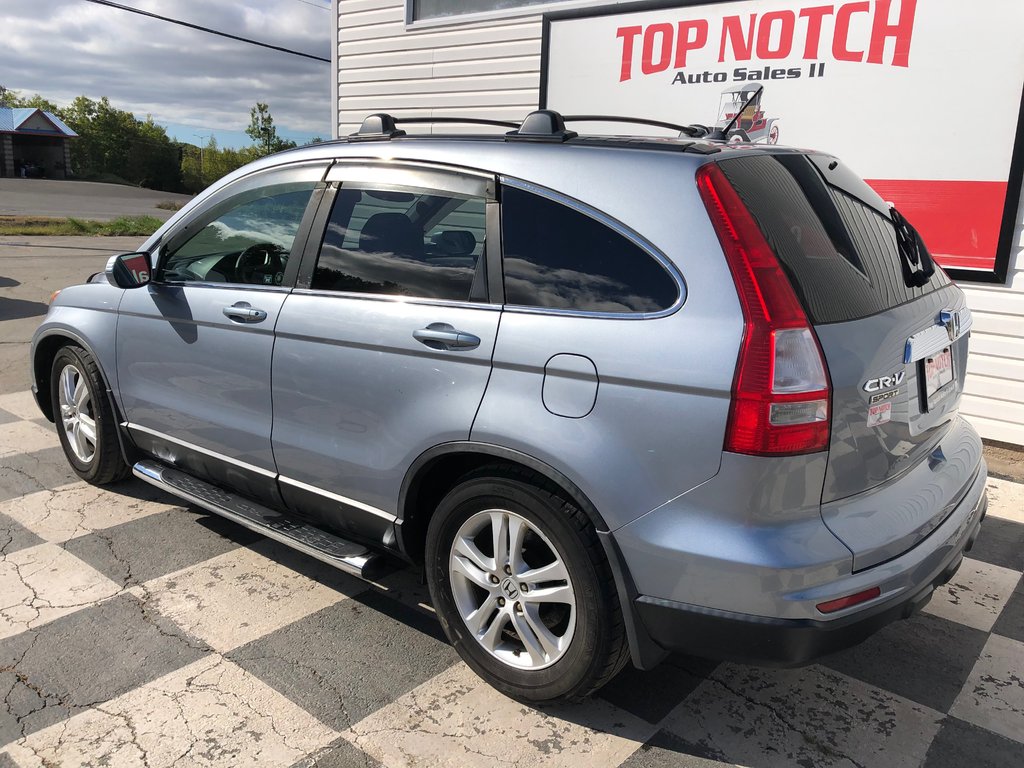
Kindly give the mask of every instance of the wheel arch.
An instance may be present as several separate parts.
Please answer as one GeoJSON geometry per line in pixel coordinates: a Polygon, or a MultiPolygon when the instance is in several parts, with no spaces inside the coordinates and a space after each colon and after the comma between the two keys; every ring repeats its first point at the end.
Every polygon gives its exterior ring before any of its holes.
{"type": "Polygon", "coordinates": [[[54,328],[39,336],[33,342],[32,357],[33,391],[36,401],[48,421],[55,422],[50,393],[50,379],[53,362],[60,349],[69,346],[79,346],[90,355],[94,362],[104,385],[103,395],[108,401],[116,420],[116,431],[120,451],[126,463],[133,465],[137,450],[133,442],[121,425],[124,420],[119,405],[111,387],[110,378],[103,367],[102,361],[90,344],[79,334],[64,328],[54,328]]]}
{"type": "Polygon", "coordinates": [[[668,654],[652,640],[636,612],[635,603],[638,593],[630,572],[607,524],[596,507],[576,484],[556,468],[523,452],[497,445],[470,441],[455,441],[436,446],[424,452],[412,463],[402,483],[398,504],[398,516],[395,525],[399,549],[413,563],[422,564],[427,525],[437,504],[460,477],[481,466],[498,461],[531,470],[559,488],[585,512],[595,527],[612,572],[624,619],[631,658],[635,666],[641,669],[651,669],[668,654]]]}
{"type": "MultiPolygon", "coordinates": [[[[49,421],[54,422],[55,418],[50,397],[50,378],[53,361],[60,349],[66,346],[76,345],[88,352],[95,362],[108,394],[110,390],[110,380],[102,366],[102,362],[90,345],[78,334],[65,328],[55,328],[38,337],[34,343],[32,353],[33,392],[40,409],[49,421]]],[[[115,407],[115,413],[119,412],[115,407]]]]}
{"type": "Polygon", "coordinates": [[[435,507],[459,478],[473,470],[490,463],[503,463],[531,470],[556,486],[585,512],[599,533],[607,533],[609,528],[597,508],[576,484],[556,468],[525,453],[494,444],[465,441],[455,441],[436,446],[422,453],[411,465],[404,478],[399,495],[396,528],[399,544],[404,554],[414,562],[421,562],[427,526],[435,507]]]}

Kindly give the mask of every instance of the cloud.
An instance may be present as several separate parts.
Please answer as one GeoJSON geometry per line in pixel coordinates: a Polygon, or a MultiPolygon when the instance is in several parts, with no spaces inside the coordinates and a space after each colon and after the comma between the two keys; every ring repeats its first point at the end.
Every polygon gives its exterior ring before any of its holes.
{"type": "MultiPolygon", "coordinates": [[[[60,104],[82,94],[94,99],[107,95],[116,107],[134,112],[138,118],[150,113],[157,122],[187,124],[210,129],[237,130],[247,127],[250,107],[259,100],[269,104],[277,126],[329,136],[331,65],[219,37],[81,0],[4,0],[0,8],[0,29],[4,30],[5,45],[0,49],[0,84],[28,93],[38,93],[60,104]]],[[[332,13],[296,0],[123,0],[124,4],[242,36],[328,58],[330,53],[332,13]]],[[[308,0],[315,5],[328,5],[327,0],[308,0]]]]}

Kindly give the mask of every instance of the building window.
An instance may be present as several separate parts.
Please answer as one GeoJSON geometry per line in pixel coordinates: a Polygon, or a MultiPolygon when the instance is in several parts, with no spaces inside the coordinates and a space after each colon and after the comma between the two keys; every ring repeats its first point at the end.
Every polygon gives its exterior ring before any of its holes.
{"type": "Polygon", "coordinates": [[[508,10],[530,5],[551,4],[554,0],[407,0],[407,17],[409,21],[415,21],[448,17],[452,16],[508,10]]]}

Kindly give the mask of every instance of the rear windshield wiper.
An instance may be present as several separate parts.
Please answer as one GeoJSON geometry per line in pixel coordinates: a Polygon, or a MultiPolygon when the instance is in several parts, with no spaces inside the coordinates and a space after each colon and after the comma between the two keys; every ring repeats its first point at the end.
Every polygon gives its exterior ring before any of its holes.
{"type": "Polygon", "coordinates": [[[890,209],[890,214],[895,230],[903,275],[905,283],[908,287],[921,287],[927,284],[935,272],[935,264],[922,239],[916,230],[893,205],[890,209]]]}

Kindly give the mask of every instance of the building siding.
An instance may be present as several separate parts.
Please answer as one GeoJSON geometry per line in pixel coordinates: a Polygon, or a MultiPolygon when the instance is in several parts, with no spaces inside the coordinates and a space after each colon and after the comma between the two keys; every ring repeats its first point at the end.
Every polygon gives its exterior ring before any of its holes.
{"type": "MultiPolygon", "coordinates": [[[[408,116],[458,115],[499,119],[520,119],[539,103],[541,15],[522,15],[482,22],[406,27],[404,3],[399,0],[339,0],[337,39],[337,136],[353,132],[367,114],[380,110],[408,116]]],[[[1024,446],[1024,265],[1020,254],[1024,247],[1024,214],[1019,210],[1007,285],[962,284],[975,318],[967,383],[961,409],[985,438],[1024,446]]],[[[444,132],[455,132],[461,129],[445,125],[444,132]]]]}

